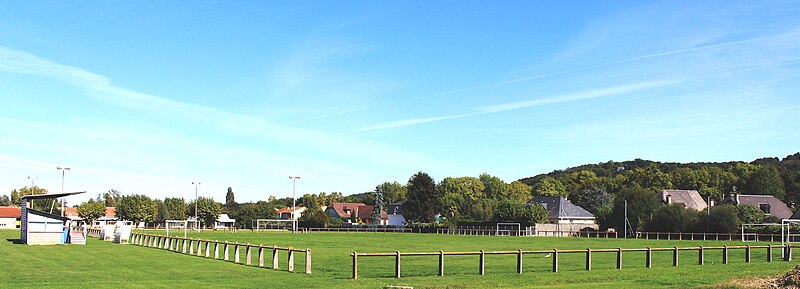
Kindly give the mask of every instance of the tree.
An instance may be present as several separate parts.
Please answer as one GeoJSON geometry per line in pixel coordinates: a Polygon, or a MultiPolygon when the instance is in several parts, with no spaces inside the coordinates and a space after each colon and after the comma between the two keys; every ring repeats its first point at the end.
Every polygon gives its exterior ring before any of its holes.
{"type": "Polygon", "coordinates": [[[122,196],[116,208],[116,214],[119,219],[132,221],[135,224],[141,222],[154,222],[157,216],[157,206],[155,202],[146,195],[138,195],[134,195],[122,196]]]}
{"type": "Polygon", "coordinates": [[[772,195],[781,200],[785,198],[785,188],[779,172],[775,167],[763,165],[765,166],[758,166],[749,176],[745,184],[746,186],[744,191],[748,194],[765,195],[772,195]]]}
{"type": "Polygon", "coordinates": [[[504,199],[507,194],[507,185],[503,180],[498,177],[490,175],[487,173],[483,173],[478,178],[484,187],[484,196],[489,199],[498,200],[504,199]]]}
{"type": "Polygon", "coordinates": [[[11,205],[11,201],[7,195],[3,195],[1,196],[0,197],[0,206],[9,206],[11,205]]]}
{"type": "Polygon", "coordinates": [[[525,184],[520,181],[514,181],[506,186],[506,195],[502,196],[506,199],[513,200],[519,202],[528,202],[532,197],[532,187],[525,184]]]}
{"type": "Polygon", "coordinates": [[[655,210],[652,217],[646,224],[646,229],[650,231],[661,232],[687,232],[696,227],[696,225],[699,219],[699,212],[691,209],[687,209],[683,204],[671,204],[667,205],[661,205],[655,210]]]}
{"type": "Polygon", "coordinates": [[[561,182],[551,177],[546,177],[541,180],[533,185],[532,191],[535,196],[565,196],[567,195],[565,187],[561,182]]]}
{"type": "Polygon", "coordinates": [[[88,223],[92,223],[99,218],[105,215],[105,203],[96,201],[90,199],[86,202],[83,203],[77,207],[77,212],[80,217],[86,219],[88,223]]]}
{"type": "Polygon", "coordinates": [[[759,224],[763,222],[766,216],[765,213],[758,208],[754,206],[746,204],[741,204],[735,207],[737,215],[742,223],[747,224],[759,224]]]}
{"type": "Polygon", "coordinates": [[[571,194],[570,197],[570,201],[579,206],[594,214],[596,214],[601,207],[611,205],[614,199],[613,196],[601,187],[592,187],[590,188],[585,188],[571,194]]]}
{"type": "MultiPolygon", "coordinates": [[[[318,202],[313,202],[308,204],[306,210],[298,220],[298,225],[302,227],[313,228],[317,228],[326,227],[328,220],[328,216],[322,209],[318,202]]],[[[379,219],[378,224],[381,223],[379,219]]]]}
{"type": "Polygon", "coordinates": [[[418,172],[409,179],[407,186],[407,200],[404,205],[404,216],[407,220],[421,222],[431,222],[435,221],[436,209],[440,199],[437,194],[436,190],[436,186],[433,179],[426,173],[422,172],[418,172]]]}
{"type": "Polygon", "coordinates": [[[440,212],[447,212],[449,217],[456,216],[467,210],[478,199],[482,198],[484,190],[484,186],[482,182],[475,178],[471,177],[465,177],[455,178],[447,177],[440,182],[436,187],[437,195],[441,197],[440,201],[441,207],[437,207],[440,212]]]}
{"type": "Polygon", "coordinates": [[[493,220],[497,222],[518,222],[527,225],[546,222],[547,217],[547,212],[540,204],[534,204],[529,206],[524,203],[512,201],[513,200],[502,200],[497,202],[496,206],[494,210],[493,220]]]}
{"type": "MultiPolygon", "coordinates": [[[[22,197],[29,195],[37,195],[46,194],[47,190],[44,189],[37,186],[29,187],[26,186],[18,190],[14,188],[11,193],[11,204],[17,206],[21,206],[22,202],[22,197]]],[[[60,202],[54,202],[50,199],[38,199],[32,201],[31,208],[39,210],[47,211],[51,209],[56,210],[60,210],[60,202]]]]}
{"type": "Polygon", "coordinates": [[[710,232],[727,233],[733,233],[741,229],[741,221],[738,216],[735,206],[731,205],[719,205],[711,207],[710,215],[708,215],[710,232]]]}
{"type": "Polygon", "coordinates": [[[198,220],[201,224],[205,224],[207,228],[213,226],[214,222],[218,217],[221,211],[221,205],[217,202],[210,198],[206,197],[199,197],[194,201],[189,204],[190,214],[195,216],[195,204],[196,202],[198,220]]]}
{"type": "Polygon", "coordinates": [[[226,201],[225,205],[228,206],[232,206],[236,204],[233,189],[232,191],[232,187],[228,187],[226,195],[226,201]]]}
{"type": "Polygon", "coordinates": [[[187,212],[188,214],[189,209],[187,204],[183,198],[165,198],[163,202],[166,210],[168,213],[168,218],[175,220],[184,220],[188,218],[187,212]]]}
{"type": "Polygon", "coordinates": [[[638,186],[642,188],[660,190],[674,187],[671,182],[670,175],[663,172],[653,163],[645,168],[639,168],[632,170],[626,172],[628,183],[628,187],[638,186]]]}
{"type": "Polygon", "coordinates": [[[384,204],[392,204],[406,199],[407,191],[406,187],[397,182],[385,182],[375,187],[375,192],[376,194],[380,192],[383,196],[384,204]]]}
{"type": "Polygon", "coordinates": [[[119,203],[122,197],[121,192],[115,189],[111,189],[106,193],[105,193],[103,197],[104,201],[106,207],[116,207],[119,203]]]}
{"type": "Polygon", "coordinates": [[[156,199],[154,202],[156,206],[156,210],[157,212],[155,220],[158,224],[165,223],[166,220],[173,220],[173,219],[169,211],[164,202],[164,201],[156,199]]]}
{"type": "Polygon", "coordinates": [[[641,225],[647,223],[650,219],[651,215],[660,204],[659,200],[654,189],[650,188],[643,188],[635,186],[629,188],[625,188],[618,192],[614,202],[612,222],[619,231],[623,231],[625,224],[625,203],[627,200],[627,214],[630,227],[633,231],[637,231],[641,225]]]}
{"type": "MultiPolygon", "coordinates": [[[[376,190],[375,195],[375,204],[372,211],[370,215],[370,219],[373,225],[374,224],[381,224],[382,219],[381,212],[384,208],[384,197],[382,191],[376,190]]],[[[321,207],[319,210],[321,211],[321,207]]]]}

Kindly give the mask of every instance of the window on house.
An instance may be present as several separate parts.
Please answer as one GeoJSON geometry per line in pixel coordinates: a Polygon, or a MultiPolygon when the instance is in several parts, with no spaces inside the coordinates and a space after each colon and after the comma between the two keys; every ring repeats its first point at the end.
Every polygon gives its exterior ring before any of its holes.
{"type": "Polygon", "coordinates": [[[770,205],[768,204],[759,204],[759,209],[766,214],[770,214],[770,205]]]}

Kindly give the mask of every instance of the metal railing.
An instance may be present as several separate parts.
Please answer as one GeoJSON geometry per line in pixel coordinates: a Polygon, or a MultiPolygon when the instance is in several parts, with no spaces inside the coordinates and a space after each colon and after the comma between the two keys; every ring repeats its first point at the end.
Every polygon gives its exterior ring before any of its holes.
{"type": "Polygon", "coordinates": [[[516,255],[516,273],[523,274],[523,255],[530,254],[550,254],[552,259],[552,272],[559,272],[559,254],[585,254],[585,270],[590,271],[592,267],[592,255],[596,253],[616,253],[616,269],[622,269],[622,262],[623,252],[645,252],[645,268],[652,268],[652,253],[659,251],[672,251],[672,266],[678,267],[679,263],[679,251],[698,251],[697,263],[702,266],[705,261],[705,251],[712,250],[722,250],[722,264],[728,264],[729,258],[728,254],[730,250],[743,249],[745,263],[751,263],[751,253],[753,249],[767,249],[766,262],[773,262],[773,257],[772,253],[774,248],[782,248],[782,257],[784,261],[791,261],[792,245],[782,245],[748,246],[696,247],[650,248],[624,249],[620,248],[612,249],[593,249],[589,248],[580,250],[560,250],[556,249],[548,250],[487,251],[467,252],[443,252],[403,253],[398,251],[394,253],[362,253],[352,252],[352,279],[358,279],[358,257],[395,257],[395,278],[401,278],[401,256],[438,256],[438,276],[444,276],[444,266],[445,256],[479,256],[478,274],[485,275],[485,255],[516,255]]]}
{"type": "Polygon", "coordinates": [[[412,233],[414,229],[401,227],[393,228],[363,228],[355,227],[351,228],[345,227],[334,227],[330,228],[300,228],[300,231],[306,233],[318,233],[325,232],[329,233],[333,232],[340,233],[404,233],[412,233]]]}
{"type": "MultiPolygon", "coordinates": [[[[739,241],[743,240],[743,234],[739,233],[697,233],[675,232],[648,232],[640,231],[635,234],[635,238],[640,239],[676,240],[703,240],[726,241],[739,241]]],[[[744,237],[750,241],[775,242],[779,242],[783,239],[781,234],[749,233],[744,233],[744,237]]]]}
{"type": "Polygon", "coordinates": [[[295,266],[295,261],[294,252],[305,253],[305,274],[311,274],[311,249],[297,249],[290,247],[267,246],[258,244],[243,243],[193,238],[187,238],[175,236],[167,236],[155,234],[131,233],[131,243],[139,246],[153,248],[162,249],[200,257],[220,259],[220,250],[222,246],[222,260],[237,263],[242,263],[249,266],[253,266],[253,253],[257,254],[257,267],[265,267],[265,256],[270,249],[272,252],[272,269],[278,270],[279,266],[279,251],[285,251],[287,255],[287,272],[294,272],[295,266]],[[242,248],[246,251],[243,262],[240,257],[242,248]],[[231,259],[230,248],[233,248],[233,258],[231,259]]]}

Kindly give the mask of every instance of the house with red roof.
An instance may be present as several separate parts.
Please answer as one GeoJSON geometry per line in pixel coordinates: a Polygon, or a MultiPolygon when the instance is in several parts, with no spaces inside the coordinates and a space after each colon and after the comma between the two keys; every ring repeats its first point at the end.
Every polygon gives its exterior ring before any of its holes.
{"type": "Polygon", "coordinates": [[[14,229],[19,228],[19,223],[21,215],[21,208],[14,206],[4,206],[0,208],[0,229],[14,229]]]}
{"type": "MultiPolygon", "coordinates": [[[[347,219],[350,223],[354,215],[363,223],[367,224],[371,223],[370,217],[373,210],[374,210],[374,206],[361,203],[333,203],[324,210],[332,218],[338,218],[347,219]]],[[[388,225],[388,216],[385,211],[381,211],[381,225],[388,225]]]]}
{"type": "Polygon", "coordinates": [[[307,208],[305,207],[299,206],[295,209],[288,207],[279,209],[275,209],[278,215],[279,220],[280,219],[287,220],[291,219],[298,220],[306,210],[307,208]]]}

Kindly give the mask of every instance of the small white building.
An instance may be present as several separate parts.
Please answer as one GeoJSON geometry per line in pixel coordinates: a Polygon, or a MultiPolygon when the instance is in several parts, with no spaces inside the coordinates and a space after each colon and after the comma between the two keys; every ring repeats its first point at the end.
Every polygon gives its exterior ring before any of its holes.
{"type": "Polygon", "coordinates": [[[231,219],[227,214],[220,214],[218,218],[215,222],[214,229],[235,229],[235,219],[231,219]]]}
{"type": "Polygon", "coordinates": [[[7,207],[0,207],[0,229],[13,229],[18,228],[19,220],[21,216],[21,208],[13,206],[7,207]]]}
{"type": "Polygon", "coordinates": [[[77,192],[73,193],[68,193],[33,195],[22,196],[20,239],[23,243],[29,245],[46,245],[63,244],[66,242],[69,231],[68,225],[70,220],[69,218],[52,214],[32,208],[32,201],[36,199],[54,199],[71,195],[79,194],[85,192],[77,192]]]}
{"type": "Polygon", "coordinates": [[[294,210],[289,207],[278,209],[276,209],[277,214],[279,219],[287,220],[291,219],[296,220],[298,220],[307,209],[306,207],[299,206],[294,210]]]}

